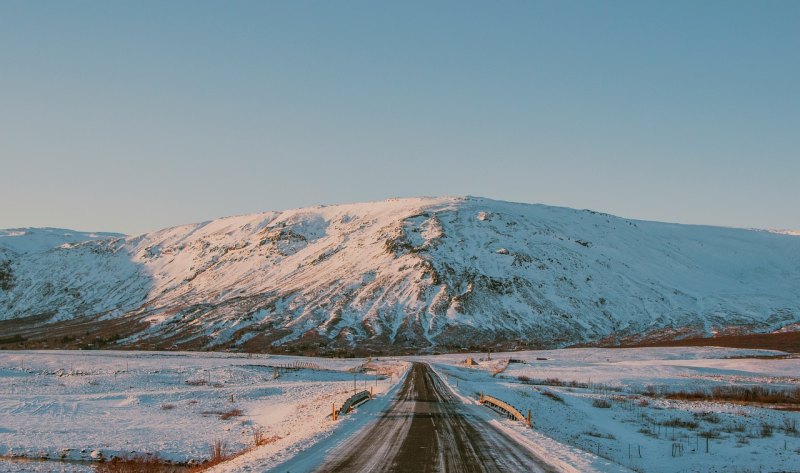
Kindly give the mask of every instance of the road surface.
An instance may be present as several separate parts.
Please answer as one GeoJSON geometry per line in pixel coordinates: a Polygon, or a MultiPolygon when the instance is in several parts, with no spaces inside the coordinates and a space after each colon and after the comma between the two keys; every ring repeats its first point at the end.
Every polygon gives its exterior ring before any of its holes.
{"type": "Polygon", "coordinates": [[[417,472],[551,472],[555,470],[495,427],[469,415],[436,373],[423,363],[415,363],[405,381],[397,399],[376,422],[367,426],[333,450],[317,472],[417,472]]]}

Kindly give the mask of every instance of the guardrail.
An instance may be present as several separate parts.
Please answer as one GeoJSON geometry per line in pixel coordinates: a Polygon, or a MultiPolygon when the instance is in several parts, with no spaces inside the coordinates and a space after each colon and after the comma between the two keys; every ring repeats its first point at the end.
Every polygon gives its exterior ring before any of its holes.
{"type": "Polygon", "coordinates": [[[522,422],[531,428],[531,411],[529,408],[527,417],[522,414],[518,409],[506,402],[492,396],[486,395],[484,393],[480,393],[480,404],[486,404],[505,413],[510,417],[522,422]]]}
{"type": "Polygon", "coordinates": [[[344,415],[348,413],[354,408],[372,398],[371,391],[362,391],[353,395],[348,398],[337,412],[334,405],[332,412],[332,419],[337,420],[339,416],[344,415]]]}

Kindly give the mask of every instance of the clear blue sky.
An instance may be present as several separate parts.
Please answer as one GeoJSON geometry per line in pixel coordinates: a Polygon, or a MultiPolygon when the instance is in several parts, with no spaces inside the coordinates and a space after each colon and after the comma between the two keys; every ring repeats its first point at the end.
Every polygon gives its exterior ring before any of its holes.
{"type": "Polygon", "coordinates": [[[51,226],[135,233],[214,217],[318,204],[376,200],[394,196],[468,194],[508,200],[590,208],[632,218],[751,227],[800,228],[800,1],[639,1],[371,2],[35,1],[0,1],[0,227],[51,226]]]}

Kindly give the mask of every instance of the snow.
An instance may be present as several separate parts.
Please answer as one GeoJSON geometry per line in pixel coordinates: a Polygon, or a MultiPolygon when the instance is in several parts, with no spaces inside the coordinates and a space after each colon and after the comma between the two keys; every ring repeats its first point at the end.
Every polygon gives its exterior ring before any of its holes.
{"type": "Polygon", "coordinates": [[[770,229],[769,231],[774,233],[788,235],[796,236],[800,236],[800,230],[782,229],[770,229]]]}
{"type": "Polygon", "coordinates": [[[16,253],[35,253],[49,250],[66,245],[99,239],[104,239],[124,237],[124,234],[104,232],[85,232],[55,228],[20,228],[16,229],[0,229],[0,248],[16,253]]]}
{"type": "Polygon", "coordinates": [[[436,346],[463,347],[482,340],[518,340],[552,346],[658,332],[704,334],[721,333],[733,328],[767,333],[800,323],[800,239],[763,231],[633,221],[591,211],[496,201],[474,197],[436,197],[317,207],[222,218],[129,237],[64,236],[65,231],[34,230],[6,231],[0,239],[0,260],[9,260],[15,285],[0,292],[0,320],[49,314],[51,322],[86,316],[147,318],[150,328],[122,342],[131,345],[143,341],[176,340],[179,346],[207,336],[204,348],[261,343],[256,333],[279,333],[280,343],[300,343],[304,335],[326,337],[333,347],[350,349],[371,340],[371,349],[436,346]],[[19,253],[21,247],[48,250],[19,253]]]}
{"type": "Polygon", "coordinates": [[[425,357],[467,403],[476,404],[477,393],[483,392],[501,399],[523,410],[532,409],[534,429],[525,429],[520,423],[499,418],[493,411],[483,407],[486,416],[493,419],[520,439],[581,471],[614,471],[618,468],[647,472],[715,472],[732,471],[745,466],[751,471],[797,471],[800,467],[800,436],[784,429],[784,422],[800,422],[800,413],[731,403],[685,402],[643,395],[649,388],[657,392],[704,389],[716,386],[768,386],[772,388],[794,389],[800,387],[800,357],[758,358],[751,357],[784,355],[778,352],[707,347],[688,348],[594,349],[572,349],[491,354],[491,362],[484,353],[425,357]],[[696,428],[663,426],[672,419],[698,423],[696,428]],[[493,377],[492,373],[510,358],[524,362],[509,364],[506,370],[493,377]],[[772,426],[773,436],[762,437],[761,430],[764,423],[772,426]],[[611,408],[593,407],[596,399],[609,400],[611,408]],[[705,453],[704,431],[719,437],[709,439],[709,453],[705,453]],[[468,368],[463,362],[469,355],[480,364],[468,368]],[[546,379],[560,379],[566,386],[555,386],[546,379]],[[562,402],[547,397],[544,392],[555,394],[562,402]],[[522,383],[520,376],[531,379],[522,383]]]}
{"type": "Polygon", "coordinates": [[[800,420],[800,412],[721,402],[684,402],[644,394],[650,391],[658,393],[726,386],[765,386],[789,389],[800,387],[800,358],[779,352],[708,347],[597,349],[591,348],[495,353],[456,354],[371,360],[186,352],[44,351],[23,352],[0,351],[0,457],[21,456],[50,459],[40,462],[0,459],[1,471],[89,471],[90,460],[133,452],[152,453],[177,462],[198,461],[208,457],[209,444],[218,439],[226,442],[230,451],[246,452],[210,470],[216,473],[240,471],[309,471],[322,463],[329,451],[381,414],[390,403],[411,360],[427,361],[463,402],[469,416],[494,424],[562,472],[723,472],[745,467],[752,471],[797,471],[800,464],[800,437],[784,427],[800,420]],[[357,375],[357,390],[371,387],[378,396],[334,423],[329,417],[333,404],[340,405],[353,391],[353,370],[366,367],[392,374],[391,379],[376,379],[372,372],[357,375]],[[533,429],[504,418],[476,401],[479,392],[495,396],[533,414],[533,429]],[[311,362],[316,368],[284,372],[274,379],[272,367],[311,362]],[[251,449],[256,428],[274,441],[251,449]],[[223,420],[218,413],[241,408],[242,415],[223,420]],[[673,419],[697,423],[697,427],[663,425],[673,419]],[[595,400],[609,401],[610,409],[592,406],[595,400]],[[771,437],[760,434],[765,423],[773,428],[771,437]],[[702,432],[712,433],[707,454],[702,432]],[[468,368],[463,361],[471,356],[478,364],[468,368]],[[547,381],[558,378],[564,385],[547,381]],[[53,462],[63,457],[71,462],[53,462]]]}
{"type": "MultiPolygon", "coordinates": [[[[366,364],[364,359],[323,359],[275,356],[178,352],[94,352],[53,351],[22,352],[4,351],[0,353],[0,457],[25,457],[78,462],[71,463],[0,461],[0,470],[42,468],[54,465],[79,471],[86,462],[135,452],[155,454],[174,462],[198,462],[208,458],[210,445],[218,439],[226,443],[230,453],[252,447],[254,431],[261,430],[266,438],[281,438],[258,449],[262,462],[276,462],[336,428],[328,417],[333,403],[340,405],[352,392],[354,374],[348,371],[366,364]],[[313,363],[318,368],[283,371],[275,379],[273,366],[290,366],[296,362],[313,363]],[[240,408],[242,415],[223,420],[221,413],[240,408]]],[[[407,364],[400,362],[373,362],[369,366],[394,374],[391,380],[371,374],[356,374],[359,387],[366,381],[378,395],[393,387],[407,364]]]]}
{"type": "Polygon", "coordinates": [[[257,472],[270,471],[288,471],[297,472],[310,471],[322,464],[327,454],[337,447],[343,440],[380,416],[391,403],[401,386],[401,382],[411,363],[388,361],[384,360],[383,365],[392,368],[394,382],[373,387],[375,398],[361,405],[348,415],[340,418],[335,422],[330,422],[307,438],[305,442],[297,442],[290,444],[281,441],[254,450],[232,460],[219,465],[210,470],[209,473],[257,472]]]}

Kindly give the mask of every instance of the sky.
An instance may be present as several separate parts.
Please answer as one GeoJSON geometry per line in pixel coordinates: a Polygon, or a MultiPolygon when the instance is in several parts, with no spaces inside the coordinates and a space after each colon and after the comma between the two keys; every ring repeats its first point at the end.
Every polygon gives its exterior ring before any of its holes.
{"type": "Polygon", "coordinates": [[[794,1],[407,1],[400,2],[358,1],[1,1],[0,17],[0,228],[48,226],[132,234],[224,216],[315,205],[378,200],[396,196],[463,195],[591,209],[637,219],[759,228],[800,228],[800,2],[794,1]]]}

